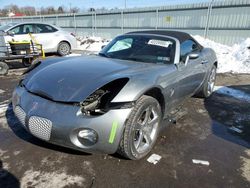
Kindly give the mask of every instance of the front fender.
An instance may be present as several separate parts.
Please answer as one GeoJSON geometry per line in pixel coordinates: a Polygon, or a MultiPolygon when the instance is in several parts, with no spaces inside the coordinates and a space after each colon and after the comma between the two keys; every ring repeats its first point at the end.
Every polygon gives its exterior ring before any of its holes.
{"type": "Polygon", "coordinates": [[[130,78],[129,82],[123,87],[123,88],[112,101],[113,103],[120,102],[128,102],[135,101],[141,96],[149,90],[153,88],[159,88],[162,92],[162,87],[159,85],[158,85],[153,81],[154,79],[137,78],[130,78]]]}

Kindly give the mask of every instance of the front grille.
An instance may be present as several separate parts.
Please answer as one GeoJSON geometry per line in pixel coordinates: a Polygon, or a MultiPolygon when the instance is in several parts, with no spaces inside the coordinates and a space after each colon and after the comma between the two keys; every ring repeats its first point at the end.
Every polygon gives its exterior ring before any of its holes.
{"type": "Polygon", "coordinates": [[[31,116],[29,119],[29,123],[28,124],[30,132],[35,136],[41,139],[48,141],[50,138],[52,126],[52,122],[50,120],[43,118],[35,116],[31,116]]]}
{"type": "Polygon", "coordinates": [[[14,110],[14,112],[18,119],[22,124],[24,127],[25,125],[26,113],[24,111],[21,107],[17,106],[16,107],[14,110]]]}

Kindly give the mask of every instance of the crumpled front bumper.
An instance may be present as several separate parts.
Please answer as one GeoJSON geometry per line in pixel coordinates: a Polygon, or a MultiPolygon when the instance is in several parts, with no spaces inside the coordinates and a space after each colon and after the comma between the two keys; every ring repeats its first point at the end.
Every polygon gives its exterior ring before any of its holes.
{"type": "Polygon", "coordinates": [[[40,97],[27,92],[25,88],[18,86],[13,93],[12,101],[13,105],[13,109],[16,115],[25,128],[32,134],[37,137],[44,140],[55,144],[90,153],[105,153],[110,154],[115,153],[118,148],[120,140],[122,136],[125,122],[132,109],[119,109],[111,110],[102,115],[96,116],[85,116],[81,113],[79,113],[79,106],[75,106],[70,104],[57,103],[40,97]],[[84,146],[77,141],[77,135],[79,129],[89,129],[93,130],[97,133],[98,137],[97,143],[91,146],[84,146]]]}

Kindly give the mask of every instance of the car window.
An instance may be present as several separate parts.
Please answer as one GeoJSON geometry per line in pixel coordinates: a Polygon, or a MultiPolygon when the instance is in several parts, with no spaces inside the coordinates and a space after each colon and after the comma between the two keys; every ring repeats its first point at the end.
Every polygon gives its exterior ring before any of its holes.
{"type": "Polygon", "coordinates": [[[19,34],[23,34],[34,33],[33,26],[32,24],[23,24],[25,25],[20,25],[11,29],[10,32],[12,32],[17,35],[19,34]]]}
{"type": "Polygon", "coordinates": [[[108,54],[110,52],[114,52],[123,50],[131,48],[133,40],[132,38],[124,38],[126,39],[119,40],[108,50],[108,54]]]}
{"type": "Polygon", "coordinates": [[[34,33],[33,26],[32,24],[25,24],[23,27],[23,33],[26,34],[30,33],[34,33]]]}
{"type": "Polygon", "coordinates": [[[36,27],[36,33],[51,33],[56,31],[58,30],[53,27],[49,25],[43,24],[37,24],[36,27]]]}
{"type": "Polygon", "coordinates": [[[197,43],[192,40],[188,40],[184,41],[181,45],[181,50],[180,48],[181,52],[181,57],[183,57],[190,53],[195,51],[198,50],[198,46],[197,43]]]}
{"type": "Polygon", "coordinates": [[[9,30],[11,33],[16,34],[23,34],[22,29],[23,25],[22,25],[15,27],[9,30]]]}

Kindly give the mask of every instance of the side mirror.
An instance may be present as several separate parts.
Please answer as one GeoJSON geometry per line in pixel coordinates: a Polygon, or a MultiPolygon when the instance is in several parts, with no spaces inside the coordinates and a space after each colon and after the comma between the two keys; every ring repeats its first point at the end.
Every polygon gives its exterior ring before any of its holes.
{"type": "Polygon", "coordinates": [[[199,55],[198,53],[192,53],[190,54],[189,55],[189,59],[196,59],[200,56],[199,55]]]}
{"type": "Polygon", "coordinates": [[[102,49],[107,45],[102,45],[101,48],[102,49]]]}
{"type": "Polygon", "coordinates": [[[7,35],[9,35],[13,37],[15,34],[13,31],[7,31],[7,35]]]}
{"type": "Polygon", "coordinates": [[[188,55],[187,56],[185,60],[185,66],[186,66],[189,60],[192,59],[196,59],[200,56],[199,55],[198,53],[191,53],[188,55]]]}

